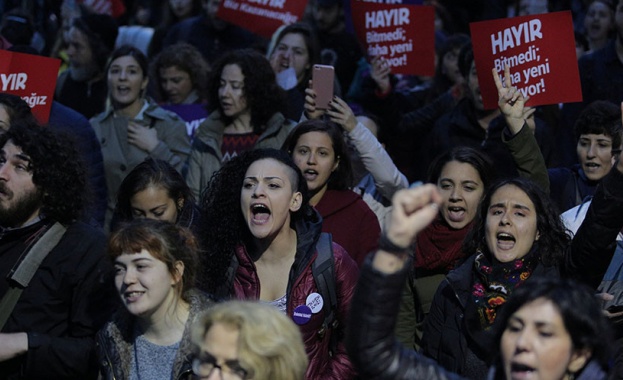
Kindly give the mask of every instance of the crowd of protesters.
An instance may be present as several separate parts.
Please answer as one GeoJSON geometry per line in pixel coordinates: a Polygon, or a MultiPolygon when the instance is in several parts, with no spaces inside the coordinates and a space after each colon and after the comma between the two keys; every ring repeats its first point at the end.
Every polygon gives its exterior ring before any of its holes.
{"type": "Polygon", "coordinates": [[[22,98],[0,92],[0,379],[341,379],[372,378],[447,379],[623,379],[623,156],[622,149],[623,65],[623,0],[423,0],[434,9],[434,76],[396,74],[385,57],[370,55],[351,29],[350,0],[309,0],[301,21],[278,28],[270,40],[218,16],[224,0],[66,0],[54,2],[4,0],[0,5],[0,49],[61,60],[48,123],[41,123],[22,98]],[[494,75],[499,107],[485,109],[478,80],[494,68],[476,68],[474,50],[483,42],[470,38],[471,22],[570,10],[579,72],[583,101],[534,107],[511,82],[512,67],[494,75]],[[335,68],[327,106],[311,72],[317,63],[335,68]]]}

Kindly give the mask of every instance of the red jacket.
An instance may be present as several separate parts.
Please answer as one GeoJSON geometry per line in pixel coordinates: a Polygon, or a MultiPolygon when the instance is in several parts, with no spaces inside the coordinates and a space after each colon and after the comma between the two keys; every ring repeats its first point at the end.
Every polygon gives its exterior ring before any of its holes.
{"type": "Polygon", "coordinates": [[[328,189],[315,207],[323,219],[321,231],[331,233],[334,241],[341,245],[356,262],[360,267],[370,252],[376,251],[381,231],[378,219],[374,213],[360,196],[350,190],[338,191],[328,189]]]}
{"type": "MultiPolygon", "coordinates": [[[[336,279],[336,291],[338,299],[338,328],[320,338],[317,333],[321,328],[324,318],[323,310],[313,315],[307,323],[299,325],[310,362],[306,375],[306,379],[350,379],[354,377],[355,372],[345,350],[343,336],[350,303],[358,277],[358,267],[342,247],[333,242],[336,279]],[[331,357],[329,353],[330,333],[340,333],[336,353],[331,357]]],[[[292,317],[295,307],[305,305],[307,297],[313,293],[319,293],[312,274],[312,263],[317,258],[316,244],[321,228],[320,222],[298,222],[297,227],[297,251],[294,263],[290,271],[287,292],[287,315],[292,317]]],[[[260,285],[254,263],[248,255],[244,246],[238,246],[235,253],[238,263],[234,281],[234,297],[240,299],[259,299],[260,285]]]]}

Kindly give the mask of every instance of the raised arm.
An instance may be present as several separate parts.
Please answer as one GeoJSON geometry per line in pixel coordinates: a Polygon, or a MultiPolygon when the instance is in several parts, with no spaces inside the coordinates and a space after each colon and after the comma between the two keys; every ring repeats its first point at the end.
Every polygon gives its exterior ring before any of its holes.
{"type": "Polygon", "coordinates": [[[361,123],[357,119],[348,104],[343,100],[336,96],[331,103],[331,108],[327,112],[330,120],[341,126],[341,128],[347,132],[357,151],[365,168],[372,176],[376,186],[382,195],[388,199],[392,199],[395,192],[408,186],[408,180],[398,169],[386,151],[373,134],[361,123]]]}
{"type": "Polygon", "coordinates": [[[492,68],[492,73],[499,96],[498,106],[506,121],[509,129],[502,134],[502,139],[512,155],[517,167],[520,176],[535,181],[548,195],[550,186],[548,173],[544,158],[534,135],[535,125],[533,108],[524,106],[529,98],[524,98],[522,93],[515,86],[511,86],[510,69],[506,64],[504,71],[504,78],[503,82],[499,77],[496,70],[492,68]]]}
{"type": "Polygon", "coordinates": [[[372,259],[368,259],[363,267],[352,302],[346,340],[348,352],[361,378],[372,379],[418,378],[425,379],[458,379],[456,375],[447,372],[432,360],[401,346],[397,341],[393,334],[400,299],[399,295],[404,284],[408,268],[405,264],[409,262],[409,248],[418,232],[423,229],[436,217],[441,198],[434,185],[429,184],[413,189],[402,190],[396,193],[393,199],[393,209],[386,234],[380,241],[380,248],[372,259]]]}

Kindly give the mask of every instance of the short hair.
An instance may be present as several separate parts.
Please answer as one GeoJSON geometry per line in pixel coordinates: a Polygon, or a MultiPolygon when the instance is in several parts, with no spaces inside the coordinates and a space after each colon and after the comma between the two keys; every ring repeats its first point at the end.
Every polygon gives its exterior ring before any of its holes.
{"type": "Polygon", "coordinates": [[[284,27],[279,31],[272,49],[269,53],[269,57],[273,54],[278,45],[284,37],[289,34],[298,34],[302,36],[308,52],[309,60],[309,67],[305,73],[305,77],[301,84],[301,86],[305,88],[308,86],[308,82],[311,78],[312,69],[313,65],[320,62],[320,47],[317,36],[312,28],[306,23],[299,22],[297,23],[290,24],[284,27]]]}
{"type": "Polygon", "coordinates": [[[111,233],[108,243],[108,253],[112,261],[124,253],[132,254],[139,253],[144,249],[150,253],[153,257],[166,264],[169,272],[172,276],[177,275],[176,262],[181,261],[184,265],[184,271],[178,286],[176,284],[176,292],[180,298],[190,301],[184,298],[189,290],[195,286],[195,281],[199,263],[198,254],[199,245],[195,236],[189,229],[169,222],[150,219],[135,219],[121,225],[118,229],[111,233]]]}
{"type": "Polygon", "coordinates": [[[443,169],[447,163],[454,161],[471,165],[478,173],[486,191],[496,177],[495,169],[491,160],[487,154],[473,148],[464,146],[456,147],[437,156],[431,165],[428,172],[428,182],[437,183],[443,169]]]}
{"type": "Polygon", "coordinates": [[[31,123],[36,123],[36,119],[32,113],[30,106],[22,99],[16,95],[5,93],[0,93],[0,105],[4,106],[5,109],[9,117],[11,122],[18,120],[26,120],[31,123]]]}
{"type": "Polygon", "coordinates": [[[308,364],[308,360],[300,330],[288,317],[272,306],[252,301],[228,301],[214,306],[198,316],[192,326],[191,338],[197,352],[211,327],[217,324],[221,324],[235,329],[239,332],[238,345],[238,360],[243,368],[248,372],[250,377],[257,380],[280,379],[304,379],[308,364]]]}
{"type": "Polygon", "coordinates": [[[196,90],[200,98],[204,99],[207,95],[207,79],[210,68],[207,62],[196,47],[184,42],[180,42],[164,48],[155,58],[150,65],[150,75],[155,84],[154,88],[156,93],[155,95],[158,100],[167,100],[165,93],[160,84],[160,70],[175,67],[182,71],[188,73],[194,90],[196,90]]]}
{"type": "Polygon", "coordinates": [[[538,299],[545,299],[551,301],[559,312],[564,323],[565,328],[571,337],[573,348],[577,350],[587,349],[592,352],[591,358],[599,363],[604,370],[608,368],[608,362],[610,355],[611,330],[609,322],[604,315],[592,289],[571,279],[562,279],[558,277],[537,277],[527,280],[523,285],[516,288],[502,309],[494,328],[497,343],[499,342],[511,316],[523,306],[538,299]]]}
{"type": "Polygon", "coordinates": [[[553,202],[536,183],[524,178],[513,178],[503,180],[493,185],[486,193],[479,206],[477,215],[474,221],[474,225],[464,241],[463,251],[467,256],[484,249],[486,233],[486,221],[492,197],[502,187],[511,185],[517,187],[527,195],[534,205],[537,223],[537,229],[540,235],[538,243],[538,251],[541,262],[546,266],[553,266],[559,263],[570,243],[570,237],[553,202]]]}
{"type": "Polygon", "coordinates": [[[297,125],[291,133],[284,145],[291,156],[300,137],[305,134],[311,132],[319,132],[326,133],[330,138],[332,142],[332,146],[335,153],[336,160],[339,160],[339,164],[336,170],[332,172],[328,180],[328,189],[333,190],[347,190],[352,183],[353,173],[349,155],[348,148],[344,140],[341,129],[334,122],[317,119],[304,121],[297,125]]]}
{"type": "Polygon", "coordinates": [[[579,115],[574,127],[576,141],[579,141],[580,136],[586,134],[606,135],[612,139],[612,146],[613,154],[621,151],[621,134],[622,130],[621,113],[620,107],[611,102],[603,100],[598,100],[589,104],[579,115]]]}
{"type": "MultiPolygon", "coordinates": [[[[183,177],[172,165],[165,161],[149,157],[135,167],[123,180],[117,193],[117,201],[115,209],[115,216],[119,222],[128,221],[134,219],[132,212],[131,200],[134,195],[150,187],[159,187],[165,189],[167,194],[176,204],[179,199],[183,200],[184,206],[195,203],[194,195],[186,183],[183,177]]],[[[184,219],[180,209],[178,213],[177,220],[184,219]]],[[[183,207],[183,210],[192,211],[192,208],[187,207],[183,207]]]]}
{"type": "Polygon", "coordinates": [[[46,216],[62,224],[68,224],[74,222],[81,217],[90,195],[88,190],[86,168],[82,159],[70,137],[51,128],[42,127],[33,120],[19,119],[12,122],[8,131],[0,136],[0,147],[2,147],[9,141],[20,148],[31,159],[32,180],[36,188],[40,190],[43,195],[41,212],[46,216]]]}
{"type": "Polygon", "coordinates": [[[224,53],[214,64],[208,83],[208,105],[210,111],[219,110],[221,118],[227,125],[231,120],[223,114],[218,94],[220,85],[221,75],[225,66],[235,64],[240,68],[244,78],[244,84],[243,91],[246,102],[251,114],[251,121],[255,134],[261,134],[269,119],[276,113],[285,110],[286,99],[284,90],[277,84],[275,75],[269,62],[262,54],[252,49],[241,49],[224,53]]]}

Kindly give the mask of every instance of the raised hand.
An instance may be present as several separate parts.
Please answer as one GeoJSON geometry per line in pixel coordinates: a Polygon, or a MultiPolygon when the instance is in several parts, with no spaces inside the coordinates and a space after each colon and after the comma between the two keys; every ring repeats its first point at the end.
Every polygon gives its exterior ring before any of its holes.
{"type": "Polygon", "coordinates": [[[330,103],[330,109],[326,111],[327,114],[330,118],[330,120],[338,124],[348,132],[352,131],[357,125],[357,120],[352,110],[348,104],[343,100],[336,96],[335,95],[333,99],[330,103]]]}
{"type": "Polygon", "coordinates": [[[526,115],[530,117],[534,111],[529,111],[525,115],[525,104],[529,98],[524,98],[523,94],[516,87],[511,85],[510,73],[510,69],[508,65],[505,65],[503,83],[500,79],[495,69],[492,69],[492,73],[499,97],[498,106],[511,130],[514,135],[519,132],[523,126],[526,120],[526,115]]]}
{"type": "Polygon", "coordinates": [[[391,68],[388,63],[387,60],[380,56],[376,56],[371,63],[372,69],[371,73],[371,77],[375,82],[381,93],[386,93],[390,90],[391,86],[390,81],[391,68]]]}

